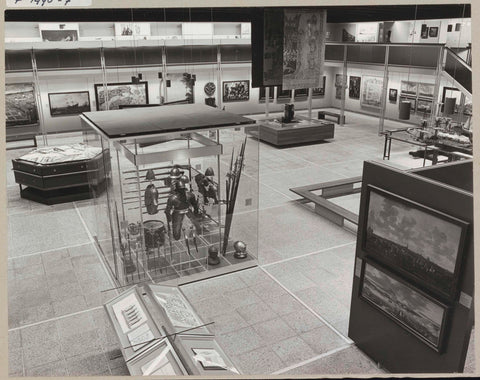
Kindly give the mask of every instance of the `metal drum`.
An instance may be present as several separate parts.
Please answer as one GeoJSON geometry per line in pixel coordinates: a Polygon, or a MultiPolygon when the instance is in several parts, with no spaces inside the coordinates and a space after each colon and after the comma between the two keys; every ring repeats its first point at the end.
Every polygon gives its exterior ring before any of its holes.
{"type": "Polygon", "coordinates": [[[144,222],[143,221],[145,244],[145,248],[150,249],[157,248],[164,245],[165,241],[165,226],[163,222],[158,220],[149,220],[144,222]]]}

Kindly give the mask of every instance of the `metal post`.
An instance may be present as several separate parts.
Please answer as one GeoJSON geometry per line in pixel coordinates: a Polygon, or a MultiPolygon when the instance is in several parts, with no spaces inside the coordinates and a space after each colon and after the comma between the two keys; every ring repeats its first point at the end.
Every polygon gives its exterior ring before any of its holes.
{"type": "Polygon", "coordinates": [[[344,49],[343,66],[341,90],[342,90],[341,95],[341,103],[340,116],[339,125],[342,126],[344,125],[345,115],[345,92],[347,85],[347,45],[344,45],[344,49]]]}
{"type": "Polygon", "coordinates": [[[44,121],[43,110],[40,92],[40,86],[37,67],[35,53],[33,49],[31,51],[31,56],[32,70],[34,81],[34,94],[35,94],[38,111],[40,129],[42,136],[44,146],[47,146],[48,144],[47,134],[44,128],[44,121]]]}
{"type": "Polygon", "coordinates": [[[386,100],[388,81],[388,73],[389,51],[389,46],[386,46],[385,54],[384,69],[384,73],[382,89],[381,100],[381,114],[379,120],[379,135],[383,132],[384,128],[384,123],[386,107],[386,100]]]}
{"type": "Polygon", "coordinates": [[[269,116],[269,104],[270,88],[268,85],[265,89],[266,100],[265,101],[265,117],[268,118],[269,116]]]}
{"type": "Polygon", "coordinates": [[[217,45],[217,86],[218,92],[217,90],[218,100],[218,106],[221,110],[223,107],[222,90],[222,71],[221,58],[221,54],[220,45],[217,45]]]}
{"type": "MultiPolygon", "coordinates": [[[[104,98],[106,110],[109,110],[109,101],[107,83],[108,83],[107,79],[106,70],[105,59],[104,54],[104,50],[103,45],[100,49],[100,57],[102,76],[102,80],[104,92],[104,98]]],[[[99,107],[98,103],[96,107],[99,107]]]]}
{"type": "Polygon", "coordinates": [[[168,102],[167,95],[167,89],[166,85],[167,75],[167,62],[166,47],[164,44],[162,47],[162,81],[164,98],[164,102],[168,102]]]}
{"type": "Polygon", "coordinates": [[[313,88],[310,87],[308,90],[308,118],[311,119],[312,119],[312,98],[313,88]]]}
{"type": "Polygon", "coordinates": [[[439,104],[439,99],[440,85],[442,72],[443,58],[447,51],[444,47],[440,47],[437,61],[437,65],[435,71],[435,81],[433,98],[432,111],[430,117],[430,126],[433,128],[435,125],[435,120],[437,115],[439,104]]]}

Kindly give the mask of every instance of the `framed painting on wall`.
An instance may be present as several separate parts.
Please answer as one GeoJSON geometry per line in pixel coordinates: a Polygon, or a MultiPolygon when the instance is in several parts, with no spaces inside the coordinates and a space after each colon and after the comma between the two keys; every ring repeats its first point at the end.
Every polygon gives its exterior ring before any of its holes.
{"type": "Polygon", "coordinates": [[[432,99],[433,99],[435,86],[434,84],[424,83],[418,83],[418,96],[421,97],[432,99]]]}
{"type": "Polygon", "coordinates": [[[14,84],[5,84],[5,100],[6,126],[8,127],[24,125],[37,124],[39,120],[35,96],[34,83],[18,83],[14,84]]]}
{"type": "Polygon", "coordinates": [[[367,255],[388,266],[409,280],[449,301],[453,301],[456,296],[468,226],[468,223],[420,204],[373,186],[368,186],[367,191],[367,208],[365,226],[365,231],[362,237],[362,246],[367,255]]]}
{"type": "Polygon", "coordinates": [[[393,103],[396,103],[398,94],[398,90],[396,89],[391,89],[393,88],[389,89],[389,101],[393,103]]]}
{"type": "Polygon", "coordinates": [[[50,114],[53,117],[58,116],[77,115],[86,112],[90,111],[90,99],[88,91],[81,91],[77,92],[50,93],[48,93],[49,100],[50,114]]]}
{"type": "Polygon", "coordinates": [[[294,92],[294,99],[308,98],[308,88],[304,88],[302,89],[295,89],[294,92]]]}
{"type": "Polygon", "coordinates": [[[383,81],[383,77],[367,76],[363,76],[363,88],[361,101],[361,105],[370,107],[375,108],[381,108],[382,100],[383,81]]]}
{"type": "Polygon", "coordinates": [[[430,27],[428,32],[428,36],[432,38],[434,38],[438,37],[438,27],[430,27]]]}
{"type": "Polygon", "coordinates": [[[420,34],[421,39],[427,39],[428,37],[428,33],[429,29],[427,25],[428,24],[422,24],[421,27],[421,36],[420,34]]]}
{"type": "Polygon", "coordinates": [[[355,76],[350,76],[349,83],[349,98],[355,99],[359,99],[360,97],[361,77],[355,76]]]}
{"type": "Polygon", "coordinates": [[[223,102],[249,101],[249,88],[250,80],[240,80],[238,81],[223,81],[223,102]]]}
{"type": "Polygon", "coordinates": [[[432,109],[433,102],[430,100],[423,99],[419,99],[418,98],[416,107],[417,112],[426,113],[431,113],[432,109]]]}
{"type": "Polygon", "coordinates": [[[356,35],[356,42],[378,42],[379,27],[379,23],[375,22],[360,22],[357,24],[356,35]]]}
{"type": "Polygon", "coordinates": [[[437,352],[441,352],[447,329],[449,307],[423,292],[400,277],[387,270],[373,261],[367,259],[363,261],[360,279],[359,297],[368,303],[437,352]]]}
{"type": "Polygon", "coordinates": [[[119,36],[123,37],[130,36],[142,37],[146,37],[151,35],[150,27],[150,23],[146,22],[138,23],[125,23],[114,23],[115,32],[115,36],[119,36]]]}
{"type": "MultiPolygon", "coordinates": [[[[264,102],[266,99],[266,87],[263,86],[259,88],[259,100],[260,102],[264,102]]],[[[273,101],[274,97],[274,86],[268,86],[269,88],[269,101],[273,101]]]]}
{"type": "MultiPolygon", "coordinates": [[[[130,82],[116,83],[111,83],[107,84],[107,92],[108,108],[109,110],[118,109],[120,105],[142,104],[148,104],[148,83],[146,82],[140,82],[136,84],[130,82]]],[[[95,91],[96,105],[96,111],[106,110],[107,108],[106,98],[103,84],[94,84],[95,91]]]]}
{"type": "Polygon", "coordinates": [[[281,87],[283,86],[277,86],[277,99],[291,99],[292,95],[292,90],[285,90],[281,87]]]}
{"type": "Polygon", "coordinates": [[[75,23],[59,23],[61,24],[53,23],[40,23],[39,26],[40,33],[43,41],[78,41],[79,37],[79,25],[75,23]]]}
{"type": "Polygon", "coordinates": [[[418,85],[416,82],[405,81],[401,81],[401,94],[409,95],[413,95],[415,96],[417,95],[418,85]]]}
{"type": "Polygon", "coordinates": [[[312,96],[324,96],[325,94],[326,80],[326,76],[323,76],[323,87],[317,87],[312,89],[312,96]]]}

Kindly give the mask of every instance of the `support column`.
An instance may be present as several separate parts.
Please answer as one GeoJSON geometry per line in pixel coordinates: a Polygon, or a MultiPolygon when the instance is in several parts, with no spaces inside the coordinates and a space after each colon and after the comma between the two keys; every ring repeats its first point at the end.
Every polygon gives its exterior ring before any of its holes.
{"type": "Polygon", "coordinates": [[[340,121],[339,125],[342,126],[344,125],[345,115],[344,108],[345,110],[345,91],[347,87],[347,45],[344,45],[343,69],[342,76],[342,83],[341,102],[340,117],[340,121]]]}
{"type": "Polygon", "coordinates": [[[48,143],[47,133],[45,129],[43,109],[40,92],[40,86],[36,61],[35,53],[33,49],[31,51],[31,56],[32,70],[34,82],[34,92],[36,100],[38,116],[39,118],[39,122],[40,130],[42,135],[43,143],[47,147],[48,143]]]}
{"type": "Polygon", "coordinates": [[[269,104],[270,88],[271,87],[267,86],[265,88],[265,93],[266,97],[265,102],[265,117],[268,118],[269,116],[269,104]]]}
{"type": "MultiPolygon", "coordinates": [[[[107,83],[108,83],[106,71],[105,58],[104,53],[104,49],[102,46],[100,49],[100,58],[102,77],[102,81],[104,94],[104,98],[106,110],[110,109],[109,108],[109,101],[107,83]]],[[[96,107],[99,107],[98,103],[96,107]]]]}
{"type": "Polygon", "coordinates": [[[388,84],[388,73],[389,51],[389,46],[386,46],[385,54],[384,69],[384,73],[382,89],[381,100],[381,114],[379,120],[379,129],[378,133],[379,135],[383,132],[384,128],[384,123],[386,107],[386,99],[388,84]]]}
{"type": "Polygon", "coordinates": [[[164,102],[167,102],[167,89],[166,85],[167,75],[167,62],[166,47],[164,44],[162,47],[162,83],[164,98],[164,102]]]}
{"type": "Polygon", "coordinates": [[[446,51],[443,46],[439,49],[439,53],[437,61],[437,65],[435,71],[435,81],[433,99],[432,107],[432,111],[430,117],[430,121],[429,125],[433,128],[435,125],[435,121],[437,114],[439,110],[439,101],[440,85],[442,72],[443,60],[444,55],[446,51]]]}
{"type": "Polygon", "coordinates": [[[308,91],[308,118],[311,119],[312,119],[312,98],[313,88],[309,88],[308,91]]]}
{"type": "Polygon", "coordinates": [[[221,54],[220,45],[217,45],[217,86],[218,108],[222,109],[223,107],[223,100],[222,95],[223,91],[222,84],[222,73],[221,58],[221,54]]]}

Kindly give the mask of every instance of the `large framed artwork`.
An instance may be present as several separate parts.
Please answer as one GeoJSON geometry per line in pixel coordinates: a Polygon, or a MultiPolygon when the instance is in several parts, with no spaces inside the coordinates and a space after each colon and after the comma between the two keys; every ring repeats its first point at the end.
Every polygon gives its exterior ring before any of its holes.
{"type": "Polygon", "coordinates": [[[416,108],[417,112],[426,113],[431,113],[432,107],[433,102],[430,100],[422,99],[418,98],[416,108]]]}
{"type": "Polygon", "coordinates": [[[435,86],[434,84],[424,83],[418,83],[418,96],[421,97],[432,99],[433,99],[435,86]]]}
{"type": "Polygon", "coordinates": [[[356,42],[378,42],[379,28],[379,23],[375,22],[361,22],[357,24],[356,35],[356,42]]]}
{"type": "Polygon", "coordinates": [[[312,89],[312,96],[324,96],[325,94],[326,80],[326,76],[323,76],[323,86],[321,87],[317,87],[312,89]]]}
{"type": "Polygon", "coordinates": [[[418,85],[416,82],[405,81],[401,81],[401,94],[406,95],[412,95],[416,96],[417,95],[418,85]]]}
{"type": "Polygon", "coordinates": [[[308,96],[308,88],[305,88],[301,89],[295,89],[294,95],[294,99],[300,99],[307,98],[308,96]]]}
{"type": "Polygon", "coordinates": [[[364,236],[362,238],[362,246],[368,257],[372,257],[392,268],[403,276],[448,301],[453,301],[457,294],[458,283],[466,238],[468,223],[373,186],[369,186],[367,192],[367,207],[364,236]]]}
{"type": "Polygon", "coordinates": [[[361,105],[370,107],[375,108],[381,108],[382,102],[383,81],[383,77],[367,76],[363,76],[363,88],[361,101],[361,105]]]}
{"type": "Polygon", "coordinates": [[[410,103],[410,107],[411,111],[415,111],[416,107],[416,101],[417,101],[416,97],[402,96],[401,94],[400,98],[400,102],[404,102],[408,101],[410,103]]]}
{"type": "Polygon", "coordinates": [[[45,41],[78,41],[79,37],[79,25],[75,23],[62,23],[58,24],[54,23],[40,23],[39,28],[42,40],[45,41]]]}
{"type": "MultiPolygon", "coordinates": [[[[259,101],[261,102],[265,102],[266,98],[266,87],[263,86],[259,88],[259,101]]],[[[274,97],[274,86],[268,86],[269,90],[269,101],[273,101],[274,97]]]]}
{"type": "Polygon", "coordinates": [[[249,90],[250,80],[240,80],[238,81],[223,81],[223,102],[249,101],[249,90]]]}
{"type": "Polygon", "coordinates": [[[48,94],[49,100],[50,113],[52,117],[58,116],[77,115],[86,112],[90,111],[90,99],[88,91],[81,91],[79,92],[73,92],[51,93],[48,94]]]}
{"type": "Polygon", "coordinates": [[[342,95],[342,91],[343,91],[345,87],[343,83],[343,75],[341,74],[336,74],[335,78],[335,82],[336,96],[335,94],[336,99],[341,99],[342,95]]]}
{"type": "Polygon", "coordinates": [[[389,101],[393,103],[396,103],[398,94],[398,90],[396,89],[391,88],[390,90],[389,88],[389,101]]]}
{"type": "Polygon", "coordinates": [[[146,37],[151,35],[150,23],[146,22],[140,23],[131,23],[126,22],[126,23],[114,23],[115,32],[115,36],[119,36],[123,37],[127,36],[146,37]]]}
{"type": "Polygon", "coordinates": [[[355,76],[350,76],[349,83],[349,98],[355,99],[359,99],[360,97],[361,77],[355,76]]]}
{"type": "Polygon", "coordinates": [[[284,90],[282,86],[277,86],[277,99],[286,99],[290,100],[292,96],[292,90],[284,90]]]}
{"type": "Polygon", "coordinates": [[[446,335],[449,312],[448,306],[438,301],[381,266],[370,260],[363,260],[362,269],[360,278],[359,297],[374,307],[417,338],[436,351],[441,352],[446,335]]]}
{"type": "Polygon", "coordinates": [[[5,102],[6,122],[6,126],[10,127],[13,126],[26,125],[38,123],[39,120],[35,97],[34,87],[33,83],[18,83],[14,84],[5,84],[5,102]]]}
{"type": "MultiPolygon", "coordinates": [[[[148,83],[146,82],[140,82],[136,84],[130,82],[118,83],[107,83],[107,92],[108,110],[119,109],[119,105],[143,104],[148,104],[148,83]]],[[[98,111],[107,109],[106,97],[103,84],[94,84],[95,91],[96,105],[96,110],[98,111]]]]}

